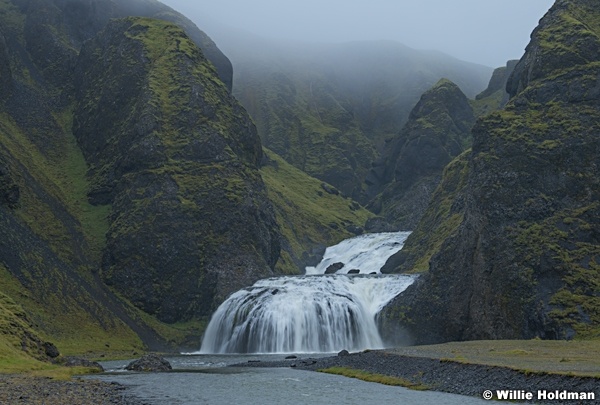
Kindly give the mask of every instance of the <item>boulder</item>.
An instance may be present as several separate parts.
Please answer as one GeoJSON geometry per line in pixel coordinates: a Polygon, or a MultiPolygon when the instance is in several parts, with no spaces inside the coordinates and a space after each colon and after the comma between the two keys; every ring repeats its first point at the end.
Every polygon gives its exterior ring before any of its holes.
{"type": "Polygon", "coordinates": [[[144,355],[141,359],[129,363],[126,367],[126,370],[132,371],[153,372],[163,372],[172,370],[172,367],[168,361],[162,357],[158,355],[154,354],[144,355]]]}
{"type": "Polygon", "coordinates": [[[76,357],[66,357],[61,359],[58,363],[66,367],[84,367],[94,369],[98,372],[104,372],[104,369],[99,363],[82,358],[76,357]]]}
{"type": "Polygon", "coordinates": [[[325,274],[333,274],[337,272],[339,270],[344,267],[344,263],[340,262],[337,262],[327,267],[325,274]]]}

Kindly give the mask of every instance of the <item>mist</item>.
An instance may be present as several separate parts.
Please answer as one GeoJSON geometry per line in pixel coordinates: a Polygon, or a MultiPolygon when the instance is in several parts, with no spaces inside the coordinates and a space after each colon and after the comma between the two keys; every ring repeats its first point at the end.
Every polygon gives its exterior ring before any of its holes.
{"type": "Polygon", "coordinates": [[[305,0],[301,2],[288,0],[225,0],[215,1],[163,0],[162,2],[187,16],[218,43],[222,31],[210,29],[219,25],[267,38],[288,41],[336,43],[365,40],[393,40],[416,49],[438,50],[463,60],[493,67],[503,66],[507,60],[520,58],[538,21],[553,4],[554,0],[459,0],[451,2],[444,0],[305,0]]]}

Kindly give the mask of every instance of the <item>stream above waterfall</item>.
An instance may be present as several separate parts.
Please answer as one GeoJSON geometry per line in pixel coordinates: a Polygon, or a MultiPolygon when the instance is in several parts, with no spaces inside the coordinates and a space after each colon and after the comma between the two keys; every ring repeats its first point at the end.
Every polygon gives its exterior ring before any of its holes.
{"type": "Polygon", "coordinates": [[[375,320],[377,315],[385,305],[414,282],[416,276],[404,275],[381,275],[380,270],[388,257],[400,250],[409,232],[368,234],[349,239],[327,249],[323,259],[316,267],[307,267],[305,276],[284,276],[260,280],[252,286],[238,291],[230,296],[214,313],[204,336],[200,353],[329,353],[344,350],[355,351],[384,348],[375,320]],[[335,274],[323,274],[335,263],[337,270],[335,274]]]}

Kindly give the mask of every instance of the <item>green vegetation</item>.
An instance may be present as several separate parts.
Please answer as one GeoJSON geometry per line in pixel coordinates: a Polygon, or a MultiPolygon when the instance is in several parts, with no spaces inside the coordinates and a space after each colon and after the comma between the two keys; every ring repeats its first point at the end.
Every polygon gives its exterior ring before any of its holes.
{"type": "MultiPolygon", "coordinates": [[[[282,273],[295,274],[303,270],[300,266],[303,256],[307,255],[314,246],[329,246],[354,235],[347,229],[352,226],[357,227],[363,227],[365,222],[374,215],[350,199],[339,194],[332,194],[323,187],[323,182],[309,176],[305,173],[289,164],[273,152],[266,149],[264,150],[269,162],[261,168],[261,174],[267,187],[269,197],[275,208],[277,220],[285,240],[281,257],[277,264],[277,270],[282,273]]],[[[326,187],[333,190],[332,186],[326,187]]]]}
{"type": "Polygon", "coordinates": [[[410,235],[404,247],[398,256],[402,258],[402,264],[399,270],[410,273],[420,273],[428,271],[431,258],[440,251],[442,244],[454,234],[463,220],[464,213],[452,207],[462,196],[466,185],[468,170],[468,163],[471,151],[467,150],[451,162],[444,170],[441,182],[433,194],[429,205],[417,227],[410,235]]]}
{"type": "Polygon", "coordinates": [[[394,353],[405,355],[440,359],[463,363],[506,367],[527,373],[560,374],[582,376],[589,376],[600,378],[600,345],[598,340],[568,341],[534,340],[507,340],[455,342],[433,345],[416,346],[394,349],[394,353]]]}
{"type": "Polygon", "coordinates": [[[455,84],[446,79],[442,79],[422,96],[420,100],[411,112],[409,120],[395,139],[390,143],[389,148],[385,153],[385,172],[385,178],[379,180],[384,184],[374,186],[376,191],[378,187],[385,186],[383,192],[369,205],[377,213],[383,216],[391,223],[404,230],[415,230],[427,207],[427,203],[438,186],[445,166],[471,146],[471,128],[474,122],[474,115],[468,99],[455,84]]]}
{"type": "MultiPolygon", "coordinates": [[[[14,298],[31,321],[28,332],[54,343],[63,355],[87,355],[128,356],[146,349],[140,337],[112,311],[116,307],[125,308],[130,318],[149,326],[166,340],[174,345],[185,344],[191,335],[201,336],[204,321],[196,321],[183,324],[166,325],[128,304],[127,300],[115,301],[107,296],[94,274],[98,269],[109,226],[108,217],[112,209],[111,205],[92,205],[87,198],[92,186],[87,175],[89,167],[72,131],[74,105],[67,105],[51,111],[43,97],[55,95],[56,89],[44,81],[33,82],[28,69],[19,67],[25,61],[14,57],[13,79],[29,89],[29,97],[37,97],[41,101],[34,106],[29,106],[28,120],[22,121],[0,110],[0,159],[19,190],[19,201],[12,210],[0,206],[0,214],[5,224],[0,231],[0,235],[14,251],[4,252],[0,264],[0,291],[14,298]]],[[[61,374],[61,369],[39,361],[19,351],[19,346],[2,340],[3,370],[44,370],[61,374]]],[[[13,38],[23,38],[23,18],[11,4],[3,1],[0,5],[0,17],[4,35],[13,38]]],[[[18,105],[11,110],[18,113],[24,106],[18,105]]],[[[65,39],[64,33],[56,32],[56,38],[65,39]]],[[[180,46],[190,46],[188,40],[180,46]]],[[[203,69],[213,69],[208,64],[203,69]]]]}
{"type": "Polygon", "coordinates": [[[331,93],[331,86],[319,77],[299,77],[293,80],[283,75],[274,75],[264,90],[259,90],[261,99],[267,111],[256,111],[253,116],[264,144],[291,164],[310,175],[333,185],[349,196],[360,193],[361,189],[360,185],[376,155],[372,143],[359,128],[351,114],[331,93]]]}
{"type": "Polygon", "coordinates": [[[394,386],[398,386],[421,391],[430,389],[429,387],[420,383],[415,383],[402,378],[369,372],[343,367],[332,367],[330,368],[317,370],[325,373],[339,375],[347,377],[354,378],[369,382],[373,382],[386,385],[394,386]]]}
{"type": "Polygon", "coordinates": [[[515,228],[517,250],[524,256],[527,264],[533,268],[540,268],[540,260],[549,260],[556,270],[561,275],[564,285],[552,295],[550,302],[554,309],[548,315],[560,325],[567,325],[575,331],[578,339],[600,339],[600,277],[599,248],[590,237],[597,224],[592,221],[600,205],[596,203],[575,210],[567,210],[561,211],[539,223],[523,221],[515,228]]]}
{"type": "Polygon", "coordinates": [[[502,107],[502,102],[505,96],[505,90],[501,89],[484,98],[469,101],[473,109],[475,117],[481,117],[498,110],[502,107]]]}

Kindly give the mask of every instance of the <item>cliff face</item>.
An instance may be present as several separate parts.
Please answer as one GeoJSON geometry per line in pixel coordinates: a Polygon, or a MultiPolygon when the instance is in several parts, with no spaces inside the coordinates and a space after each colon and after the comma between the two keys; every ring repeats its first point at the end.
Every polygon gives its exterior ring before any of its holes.
{"type": "Polygon", "coordinates": [[[279,255],[278,227],[257,167],[262,157],[261,146],[252,122],[227,91],[232,79],[228,60],[208,62],[204,55],[222,55],[210,40],[183,17],[155,1],[0,0],[0,222],[0,290],[21,305],[38,332],[73,352],[100,350],[139,350],[143,343],[158,351],[191,333],[200,338],[201,320],[227,293],[271,272],[279,255]],[[141,308],[165,321],[191,320],[182,330],[174,329],[142,313],[141,308]],[[130,14],[155,16],[162,19],[108,20],[130,14]],[[117,297],[101,278],[123,294],[117,297]],[[168,21],[181,22],[188,34],[168,21]]]}
{"type": "MultiPolygon", "coordinates": [[[[439,241],[433,236],[420,241],[434,247],[428,272],[400,298],[387,308],[384,318],[402,321],[420,343],[470,339],[523,338],[564,338],[597,336],[600,322],[599,210],[599,131],[600,15],[595,2],[559,0],[541,21],[506,87],[512,98],[505,109],[480,119],[473,129],[473,146],[466,168],[463,187],[451,193],[443,193],[433,203],[445,202],[460,221],[439,241]]],[[[400,265],[399,270],[411,270],[400,265]]]]}
{"type": "Polygon", "coordinates": [[[507,62],[506,66],[495,69],[493,73],[487,88],[482,92],[476,96],[472,104],[474,112],[477,117],[486,115],[502,108],[509,102],[509,94],[506,89],[508,81],[512,74],[519,60],[511,60],[507,62]]]}
{"type": "Polygon", "coordinates": [[[378,195],[368,206],[376,213],[383,216],[400,230],[413,230],[426,209],[431,196],[440,180],[443,169],[450,161],[470,146],[471,140],[470,130],[474,122],[473,111],[467,98],[455,84],[447,80],[443,79],[424,94],[411,112],[408,121],[398,136],[389,142],[383,157],[373,168],[366,180],[371,195],[378,195]]]}
{"type": "Polygon", "coordinates": [[[134,18],[111,23],[97,36],[85,44],[81,51],[75,75],[77,105],[74,116],[74,133],[90,166],[91,191],[90,198],[95,204],[112,204],[112,210],[102,266],[105,281],[147,312],[169,322],[210,314],[217,304],[229,294],[270,274],[279,256],[279,238],[274,216],[258,171],[262,150],[255,128],[246,113],[231,96],[201,52],[177,26],[157,20],[134,18]]]}

